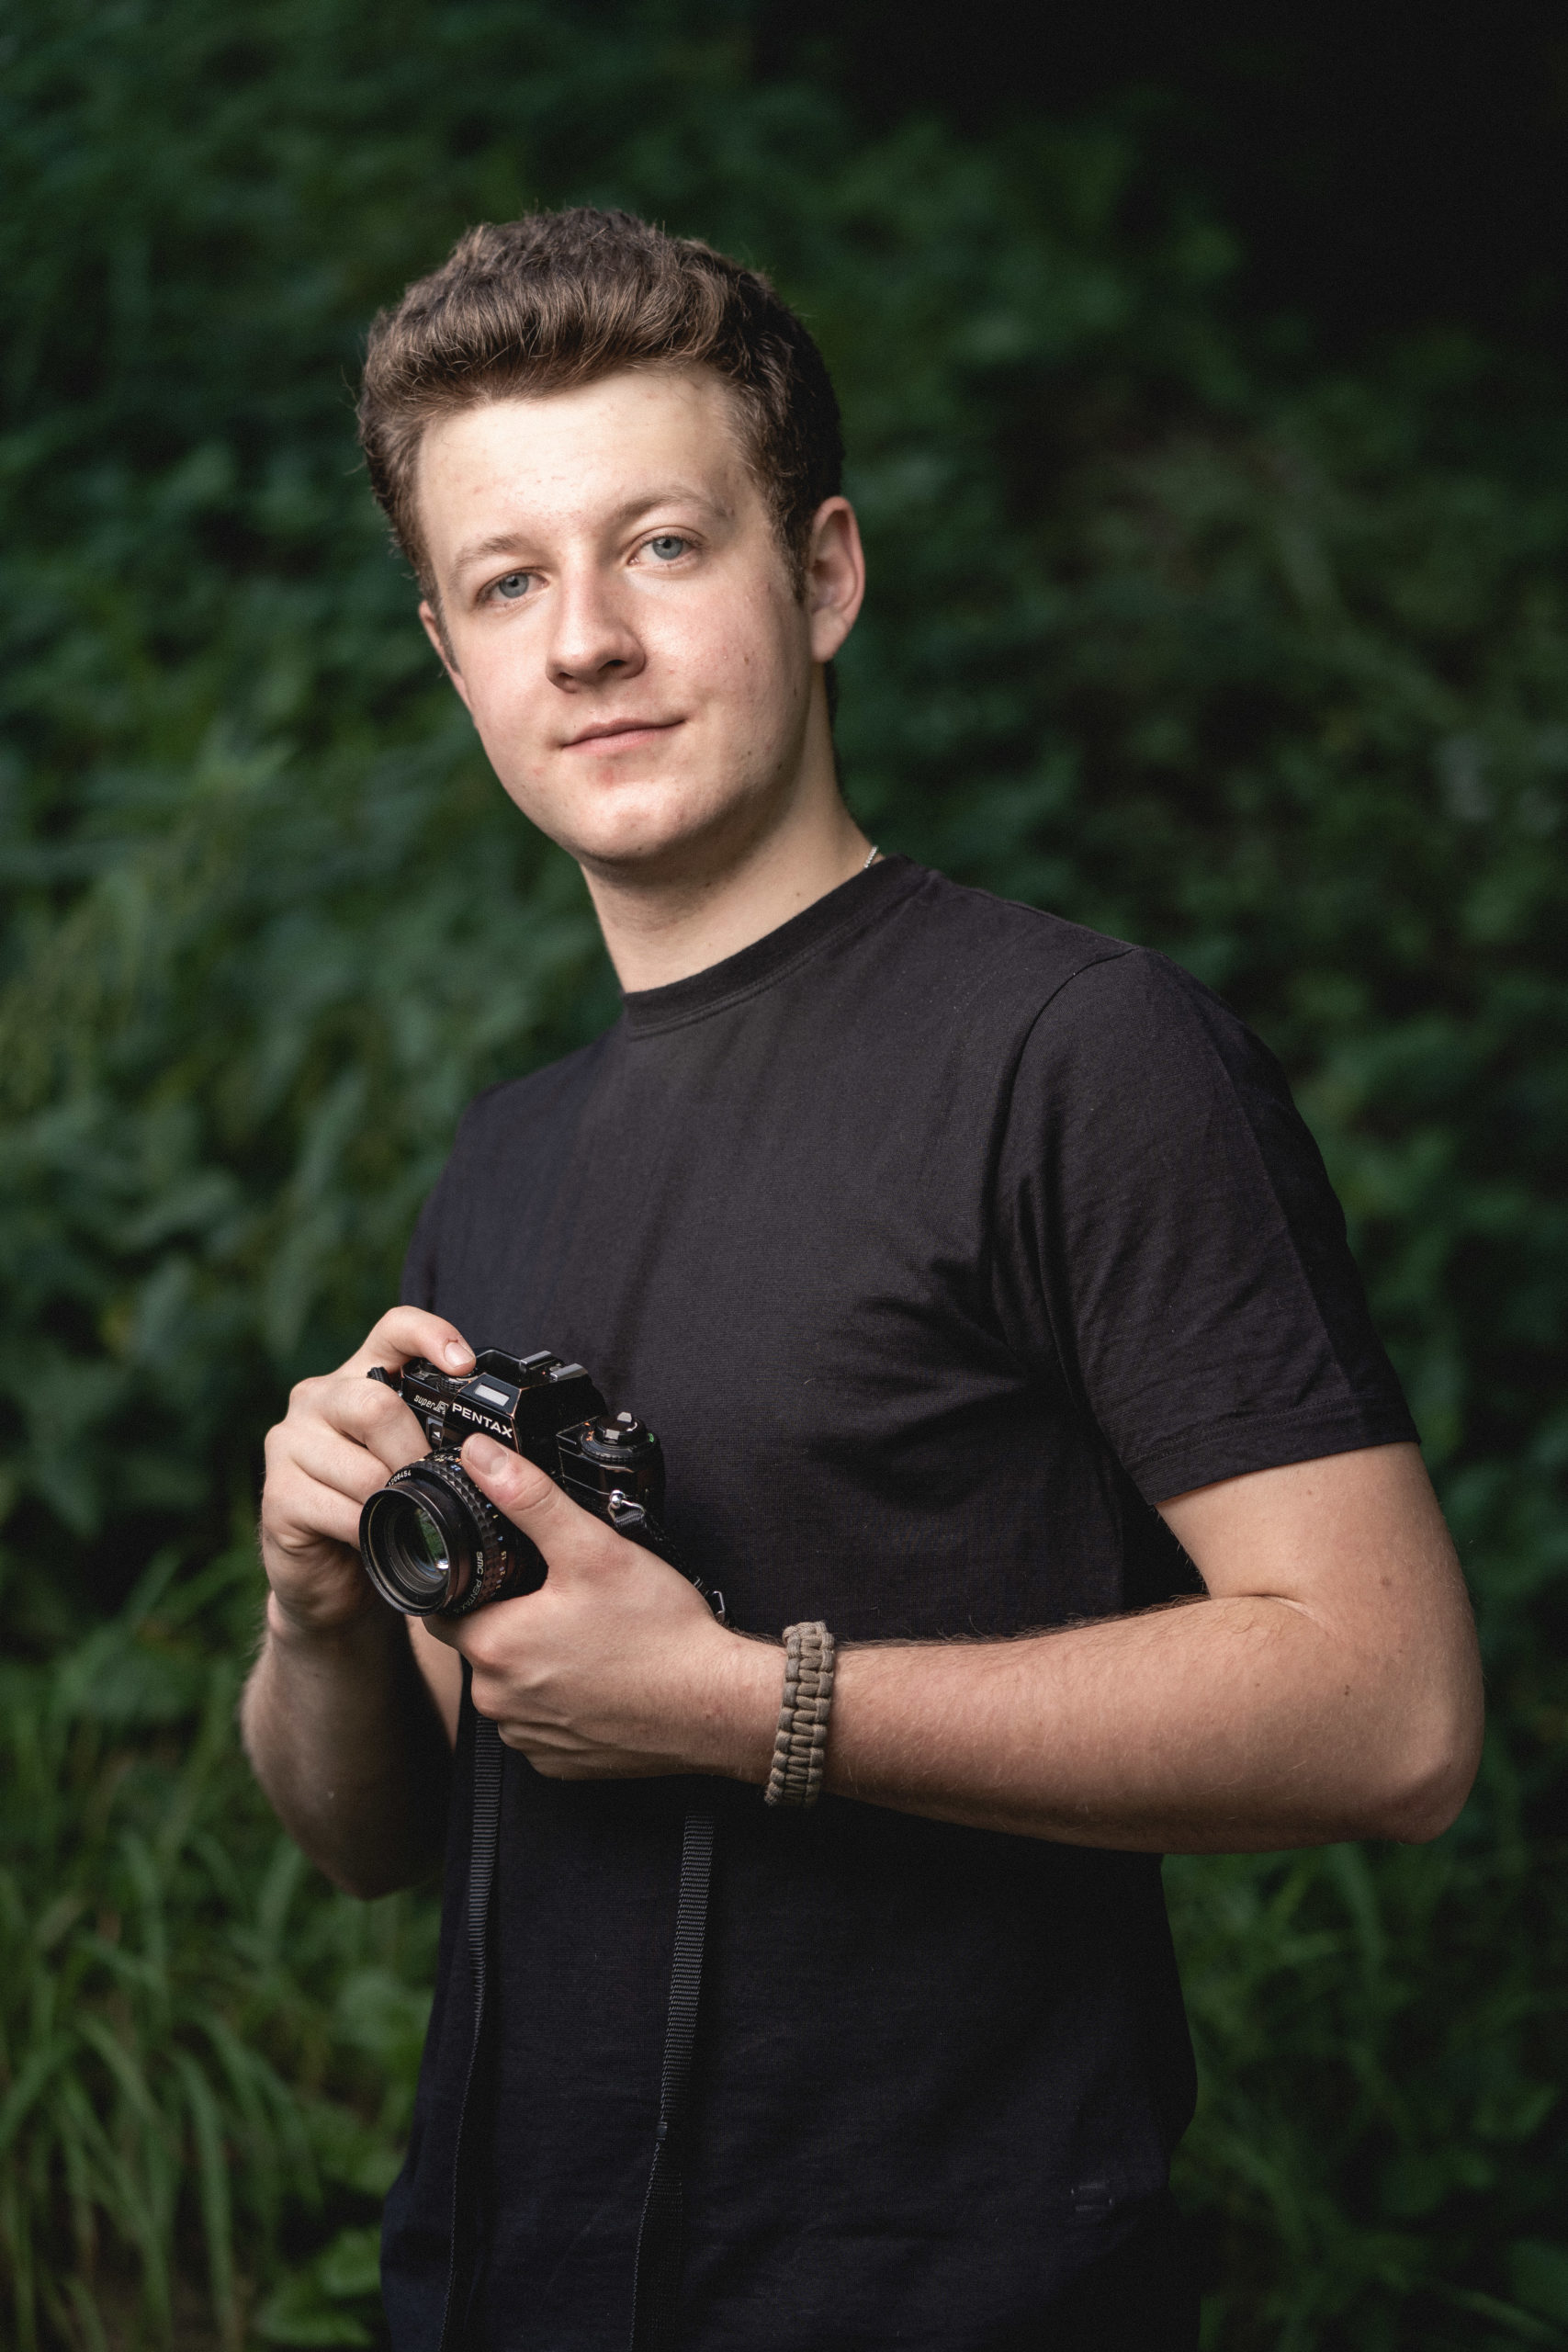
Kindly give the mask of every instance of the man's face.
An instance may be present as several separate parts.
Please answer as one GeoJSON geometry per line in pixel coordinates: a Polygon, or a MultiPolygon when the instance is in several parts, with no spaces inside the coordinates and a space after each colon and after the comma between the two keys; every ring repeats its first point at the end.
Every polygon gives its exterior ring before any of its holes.
{"type": "Polygon", "coordinates": [[[422,609],[502,785],[525,815],[592,869],[649,875],[703,865],[763,834],[801,786],[816,663],[832,657],[853,618],[829,596],[795,597],[764,500],[742,458],[730,393],[705,370],[626,372],[570,392],[479,404],[428,427],[420,452],[417,497],[446,642],[429,606],[422,609]]]}

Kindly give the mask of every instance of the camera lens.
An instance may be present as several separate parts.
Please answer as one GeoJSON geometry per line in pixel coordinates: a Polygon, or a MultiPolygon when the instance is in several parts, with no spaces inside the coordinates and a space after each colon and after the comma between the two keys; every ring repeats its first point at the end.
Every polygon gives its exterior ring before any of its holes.
{"type": "Polygon", "coordinates": [[[363,1506],[359,1545],[367,1572],[382,1598],[405,1615],[459,1614],[522,1587],[524,1560],[539,1568],[533,1584],[542,1581],[543,1566],[533,1548],[501,1516],[449,1453],[436,1453],[401,1469],[363,1506]]]}
{"type": "Polygon", "coordinates": [[[449,1606],[468,1578],[454,1579],[453,1569],[467,1550],[452,1498],[438,1487],[402,1485],[388,1487],[370,1498],[363,1511],[360,1533],[362,1554],[367,1570],[382,1597],[406,1614],[430,1614],[449,1606]]]}
{"type": "Polygon", "coordinates": [[[446,1536],[429,1511],[416,1498],[406,1495],[389,1498],[389,1508],[378,1517],[378,1545],[388,1577],[403,1597],[416,1605],[433,1600],[437,1608],[446,1596],[449,1569],[446,1536]]]}

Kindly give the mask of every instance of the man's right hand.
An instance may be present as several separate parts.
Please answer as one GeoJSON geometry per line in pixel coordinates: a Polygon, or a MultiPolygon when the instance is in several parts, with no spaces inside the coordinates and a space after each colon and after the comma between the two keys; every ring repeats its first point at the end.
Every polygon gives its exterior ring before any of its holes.
{"type": "Polygon", "coordinates": [[[367,1611],[385,1610],[364,1571],[356,1544],[361,1506],[392,1472],[430,1451],[419,1420],[390,1387],[367,1377],[373,1367],[393,1370],[418,1354],[456,1374],[473,1368],[474,1353],[452,1324],[431,1313],[405,1306],[380,1317],[360,1349],[333,1374],[302,1381],[292,1391],[286,1419],[268,1431],[260,1546],[273,1597],[272,1610],[293,1634],[335,1633],[367,1611]]]}
{"type": "Polygon", "coordinates": [[[435,1868],[442,1847],[451,1751],[461,1684],[453,1655],[379,1599],[363,1568],[356,1544],[362,1503],[397,1469],[429,1451],[419,1421],[392,1388],[367,1377],[374,1367],[390,1371],[420,1354],[457,1373],[472,1369],[474,1355],[452,1324],[421,1310],[402,1306],[383,1316],[360,1349],[334,1373],[297,1385],[285,1419],[268,1433],[261,1524],[262,1556],[271,1588],[265,1639],[247,1687],[242,1713],[245,1744],[264,1790],[296,1842],[342,1887],[367,1898],[414,1883],[435,1868]]]}

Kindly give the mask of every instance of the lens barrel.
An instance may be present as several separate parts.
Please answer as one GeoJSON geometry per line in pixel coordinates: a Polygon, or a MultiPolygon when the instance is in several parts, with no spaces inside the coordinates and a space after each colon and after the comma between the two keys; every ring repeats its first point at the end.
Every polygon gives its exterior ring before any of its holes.
{"type": "Polygon", "coordinates": [[[533,1589],[522,1579],[525,1561],[538,1566],[534,1585],[542,1580],[543,1565],[533,1546],[496,1510],[452,1455],[434,1453],[400,1470],[364,1506],[358,1532],[366,1570],[381,1597],[404,1615],[464,1614],[508,1591],[533,1589]]]}

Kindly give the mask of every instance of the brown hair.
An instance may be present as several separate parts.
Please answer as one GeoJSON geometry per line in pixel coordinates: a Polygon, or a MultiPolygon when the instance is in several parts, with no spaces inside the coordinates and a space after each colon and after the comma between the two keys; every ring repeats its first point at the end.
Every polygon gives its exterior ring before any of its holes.
{"type": "Polygon", "coordinates": [[[631,367],[705,366],[726,381],[738,403],[747,459],[766,499],[798,594],[803,590],[810,523],[819,504],[840,488],[842,448],[838,405],[825,364],[809,333],[766,279],[695,240],[675,238],[628,213],[581,208],[468,230],[439,269],[413,284],[372,325],[357,413],[373,489],[426,594],[434,594],[415,504],[416,461],[422,435],[432,420],[484,401],[567,390],[631,367]]]}

